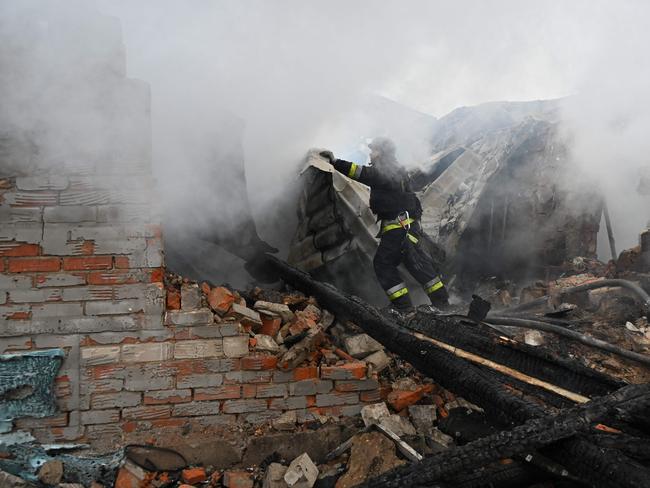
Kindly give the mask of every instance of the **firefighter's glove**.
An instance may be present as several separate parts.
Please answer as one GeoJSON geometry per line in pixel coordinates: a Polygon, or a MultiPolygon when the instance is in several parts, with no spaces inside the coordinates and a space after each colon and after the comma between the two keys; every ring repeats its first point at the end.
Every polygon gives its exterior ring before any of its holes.
{"type": "Polygon", "coordinates": [[[336,159],[332,151],[322,151],[318,154],[322,157],[327,160],[328,160],[329,163],[332,164],[336,161],[336,159]]]}

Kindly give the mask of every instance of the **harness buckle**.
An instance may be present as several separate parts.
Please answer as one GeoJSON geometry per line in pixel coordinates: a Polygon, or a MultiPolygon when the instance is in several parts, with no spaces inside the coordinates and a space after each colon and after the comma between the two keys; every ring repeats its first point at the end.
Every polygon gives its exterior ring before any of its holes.
{"type": "Polygon", "coordinates": [[[410,229],[411,225],[411,223],[408,211],[404,211],[400,213],[399,213],[397,217],[397,221],[401,227],[407,231],[407,233],[410,229]]]}

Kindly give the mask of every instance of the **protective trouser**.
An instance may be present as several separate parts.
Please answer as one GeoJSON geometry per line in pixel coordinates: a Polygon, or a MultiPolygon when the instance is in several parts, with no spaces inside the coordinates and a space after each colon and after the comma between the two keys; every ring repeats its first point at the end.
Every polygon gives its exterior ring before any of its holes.
{"type": "Polygon", "coordinates": [[[412,304],[407,287],[396,268],[403,262],[409,272],[423,287],[434,306],[441,307],[448,305],[448,294],[432,260],[421,244],[421,231],[417,223],[409,218],[410,230],[395,222],[383,222],[380,244],[373,260],[374,269],[379,282],[382,287],[386,292],[393,308],[400,310],[411,308],[412,304]]]}

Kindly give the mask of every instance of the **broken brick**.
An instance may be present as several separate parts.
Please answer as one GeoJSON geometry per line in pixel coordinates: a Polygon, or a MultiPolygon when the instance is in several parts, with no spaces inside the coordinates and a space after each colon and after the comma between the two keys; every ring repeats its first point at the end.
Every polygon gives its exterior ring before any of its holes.
{"type": "Polygon", "coordinates": [[[223,476],[222,482],[225,487],[232,488],[254,488],[253,480],[251,474],[245,471],[226,471],[223,476]]]}
{"type": "Polygon", "coordinates": [[[416,403],[427,393],[431,393],[433,389],[432,385],[424,385],[413,391],[395,390],[388,395],[388,403],[392,406],[395,411],[400,411],[407,407],[416,403]]]}
{"type": "Polygon", "coordinates": [[[192,485],[203,482],[203,481],[207,480],[207,475],[205,469],[201,467],[197,467],[193,468],[187,468],[182,471],[182,479],[187,483],[192,485]]]}
{"type": "Polygon", "coordinates": [[[235,296],[231,291],[224,287],[217,287],[210,290],[208,297],[208,304],[213,311],[220,315],[224,315],[230,311],[231,307],[235,301],[235,296]]]}
{"type": "Polygon", "coordinates": [[[167,310],[181,310],[181,292],[174,288],[167,290],[166,305],[167,310]]]}

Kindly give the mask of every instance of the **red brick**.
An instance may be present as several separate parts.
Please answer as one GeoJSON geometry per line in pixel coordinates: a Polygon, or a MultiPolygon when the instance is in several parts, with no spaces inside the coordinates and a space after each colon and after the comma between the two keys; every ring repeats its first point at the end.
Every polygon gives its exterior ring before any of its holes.
{"type": "Polygon", "coordinates": [[[194,468],[190,468],[182,470],[182,477],[183,481],[189,484],[193,485],[207,480],[207,475],[205,469],[201,467],[196,467],[194,468]]]}
{"type": "Polygon", "coordinates": [[[241,368],[244,370],[272,370],[276,368],[278,360],[276,356],[263,355],[258,356],[248,356],[241,358],[241,368]]]}
{"type": "Polygon", "coordinates": [[[116,256],[115,259],[115,268],[120,269],[129,269],[130,267],[130,262],[128,257],[126,256],[116,256]]]}
{"type": "Polygon", "coordinates": [[[13,258],[9,259],[9,272],[13,273],[30,272],[48,272],[59,271],[60,267],[60,259],[55,257],[42,257],[40,258],[13,258]]]}
{"type": "Polygon", "coordinates": [[[171,418],[167,419],[160,419],[151,421],[152,428],[159,427],[157,428],[166,427],[181,427],[183,426],[188,422],[184,419],[178,419],[171,418]]]}
{"type": "Polygon", "coordinates": [[[212,310],[222,315],[226,314],[230,309],[235,300],[235,296],[231,291],[224,287],[217,287],[210,290],[208,297],[208,302],[212,310]]]}
{"type": "Polygon", "coordinates": [[[124,419],[139,420],[148,420],[169,418],[171,414],[170,408],[166,406],[161,406],[156,406],[132,407],[124,408],[122,411],[122,416],[124,419]]]}
{"type": "Polygon", "coordinates": [[[139,488],[141,484],[141,480],[135,476],[132,472],[127,469],[123,467],[119,471],[115,483],[114,488],[139,488]]]}
{"type": "Polygon", "coordinates": [[[112,268],[112,256],[84,256],[82,257],[66,257],[63,261],[63,269],[67,271],[86,270],[106,270],[112,268]]]}
{"type": "Polygon", "coordinates": [[[15,312],[8,315],[7,315],[6,319],[9,320],[27,320],[31,319],[31,312],[21,311],[17,312],[15,312]]]}
{"type": "MultiPolygon", "coordinates": [[[[132,421],[128,422],[123,422],[121,426],[122,430],[126,433],[131,433],[135,431],[137,427],[137,423],[132,421]]],[[[117,488],[117,484],[116,482],[116,486],[117,488]]]]}
{"type": "Polygon", "coordinates": [[[150,282],[153,283],[159,282],[162,283],[164,278],[164,272],[163,268],[153,268],[150,273],[150,282]]]}
{"type": "Polygon", "coordinates": [[[166,305],[167,310],[180,310],[181,306],[181,295],[179,290],[173,288],[167,290],[166,305]]]}
{"type": "Polygon", "coordinates": [[[261,314],[262,327],[260,329],[259,333],[270,336],[275,338],[282,325],[282,319],[279,317],[269,317],[261,314]]]}
{"type": "Polygon", "coordinates": [[[309,366],[307,367],[298,367],[293,370],[293,377],[295,381],[299,381],[309,379],[316,379],[319,377],[318,370],[317,366],[309,366]]]}
{"type": "Polygon", "coordinates": [[[226,471],[223,476],[223,486],[230,488],[252,488],[254,487],[252,476],[248,472],[242,471],[226,471]]]}
{"type": "Polygon", "coordinates": [[[307,397],[306,395],[307,408],[315,407],[316,405],[316,395],[308,395],[307,397]]]}
{"type": "Polygon", "coordinates": [[[257,390],[257,389],[256,385],[255,385],[246,384],[242,386],[242,398],[255,398],[257,390]]]}
{"type": "Polygon", "coordinates": [[[407,407],[416,403],[427,393],[431,393],[433,389],[432,385],[424,385],[413,391],[395,390],[388,395],[388,402],[396,411],[400,411],[407,407]]]}
{"type": "Polygon", "coordinates": [[[41,250],[40,246],[36,244],[32,244],[13,242],[6,243],[0,244],[0,256],[17,257],[31,257],[40,255],[41,250]]]}

